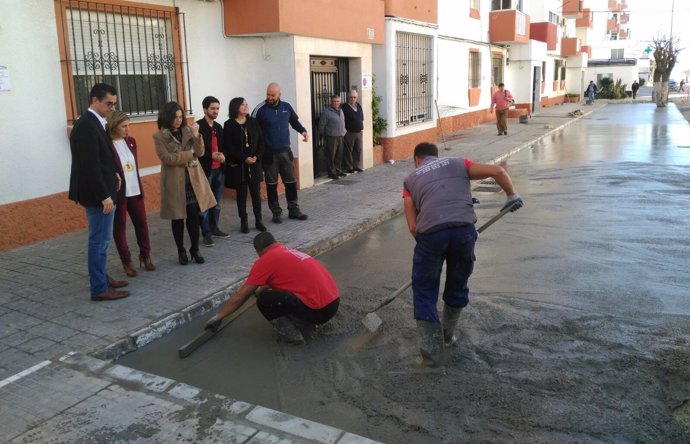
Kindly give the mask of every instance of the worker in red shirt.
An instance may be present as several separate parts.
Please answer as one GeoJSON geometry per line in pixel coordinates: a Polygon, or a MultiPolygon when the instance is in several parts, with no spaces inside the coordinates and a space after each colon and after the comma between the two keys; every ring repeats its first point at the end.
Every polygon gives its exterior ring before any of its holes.
{"type": "Polygon", "coordinates": [[[508,134],[507,129],[508,129],[507,122],[507,113],[513,101],[513,96],[505,87],[503,83],[499,83],[497,91],[492,95],[490,108],[490,112],[493,113],[496,108],[496,118],[498,133],[499,136],[508,134]]]}
{"type": "Polygon", "coordinates": [[[282,342],[294,344],[302,344],[304,339],[297,325],[305,327],[323,324],[332,318],[338,310],[339,302],[339,292],[333,278],[323,265],[307,254],[287,247],[277,242],[270,232],[262,232],[255,237],[253,243],[259,258],[253,265],[245,282],[230,298],[217,314],[207,321],[206,328],[216,332],[223,318],[238,310],[259,287],[266,287],[257,296],[257,306],[261,313],[273,326],[282,342]]]}

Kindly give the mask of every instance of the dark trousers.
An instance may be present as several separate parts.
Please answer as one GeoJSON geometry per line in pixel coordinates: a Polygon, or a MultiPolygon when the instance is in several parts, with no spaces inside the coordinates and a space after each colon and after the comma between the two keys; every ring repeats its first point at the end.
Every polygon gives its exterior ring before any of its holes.
{"type": "Polygon", "coordinates": [[[113,228],[113,236],[120,258],[123,263],[127,263],[131,262],[131,256],[126,237],[126,231],[127,213],[129,215],[134,227],[138,246],[139,246],[139,258],[145,259],[150,257],[150,241],[144,199],[140,193],[139,195],[125,198],[118,201],[115,212],[113,228]]]}
{"type": "Polygon", "coordinates": [[[343,136],[324,136],[326,158],[328,174],[332,176],[336,175],[342,171],[343,141],[343,136]]]}
{"type": "Polygon", "coordinates": [[[236,190],[237,194],[237,202],[238,214],[240,218],[247,218],[247,197],[248,191],[251,197],[253,212],[256,219],[262,219],[261,200],[261,193],[260,189],[261,183],[259,182],[243,181],[236,190]]]}
{"type": "Polygon", "coordinates": [[[437,306],[442,268],[445,259],[446,265],[446,279],[443,297],[444,302],[450,306],[457,308],[465,307],[469,300],[468,280],[473,271],[475,259],[474,249],[477,237],[477,232],[473,224],[459,227],[449,228],[426,234],[417,234],[413,257],[412,283],[414,312],[414,319],[437,323],[439,322],[437,306]]]}
{"type": "Polygon", "coordinates": [[[500,110],[496,109],[496,117],[498,133],[502,133],[507,132],[508,127],[507,124],[507,115],[508,109],[506,109],[500,110]]]}
{"type": "Polygon", "coordinates": [[[186,205],[186,219],[176,219],[171,221],[173,236],[179,253],[180,252],[185,250],[184,243],[184,227],[186,224],[191,243],[190,252],[196,253],[199,249],[200,221],[199,216],[200,212],[198,203],[196,203],[186,205]]]}
{"type": "Polygon", "coordinates": [[[269,321],[286,316],[312,324],[323,324],[332,318],[337,312],[339,305],[339,299],[335,300],[326,306],[320,309],[314,309],[307,306],[293,294],[289,292],[274,290],[263,290],[257,297],[257,307],[265,318],[269,321]]]}
{"type": "Polygon", "coordinates": [[[346,170],[352,170],[356,168],[361,168],[361,160],[363,133],[361,132],[347,132],[344,138],[344,145],[342,166],[346,170]]]}
{"type": "Polygon", "coordinates": [[[278,215],[282,214],[282,209],[279,202],[278,195],[278,177],[280,176],[284,184],[288,210],[299,210],[297,192],[297,188],[292,155],[289,148],[282,150],[273,152],[272,161],[270,164],[262,163],[267,191],[267,200],[269,208],[274,215],[278,215]]]}

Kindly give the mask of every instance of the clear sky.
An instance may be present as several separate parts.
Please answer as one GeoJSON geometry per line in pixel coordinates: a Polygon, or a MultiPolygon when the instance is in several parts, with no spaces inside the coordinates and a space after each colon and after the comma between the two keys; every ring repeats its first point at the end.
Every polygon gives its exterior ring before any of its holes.
{"type": "Polygon", "coordinates": [[[674,35],[680,39],[679,47],[683,50],[679,53],[678,62],[672,76],[680,78],[682,70],[690,70],[690,0],[627,0],[628,9],[630,13],[630,28],[632,32],[632,40],[639,42],[639,49],[643,49],[649,44],[653,38],[674,35]]]}

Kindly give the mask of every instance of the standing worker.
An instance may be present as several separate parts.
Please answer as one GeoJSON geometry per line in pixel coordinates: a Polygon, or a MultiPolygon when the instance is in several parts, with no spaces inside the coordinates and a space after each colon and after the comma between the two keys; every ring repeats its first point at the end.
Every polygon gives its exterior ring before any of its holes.
{"type": "Polygon", "coordinates": [[[339,292],[333,278],[323,265],[307,254],[287,247],[277,242],[270,232],[263,232],[254,237],[253,244],[259,258],[253,265],[245,282],[230,298],[217,314],[207,321],[206,328],[216,332],[223,318],[238,310],[259,287],[270,287],[257,294],[257,306],[261,313],[273,326],[282,342],[293,344],[302,344],[305,340],[296,325],[305,327],[323,324],[329,320],[336,314],[339,304],[339,292]]]}
{"type": "Polygon", "coordinates": [[[478,236],[475,226],[476,220],[471,193],[470,180],[493,178],[506,194],[507,198],[504,208],[512,205],[514,211],[520,208],[523,204],[507,172],[500,166],[475,163],[468,159],[456,158],[438,158],[438,148],[433,144],[425,142],[417,145],[414,152],[415,171],[405,179],[403,193],[405,215],[409,230],[416,241],[413,258],[412,280],[414,315],[416,320],[423,365],[436,366],[443,364],[444,346],[451,346],[456,340],[454,332],[461,311],[469,302],[468,280],[473,270],[475,260],[474,247],[478,236]],[[445,303],[441,322],[436,309],[439,292],[441,274],[444,261],[446,262],[446,279],[443,299],[445,303]]]}
{"type": "Polygon", "coordinates": [[[278,175],[282,179],[285,189],[285,193],[288,206],[288,215],[289,219],[306,220],[308,216],[301,212],[298,203],[298,194],[293,162],[294,157],[290,145],[289,126],[301,134],[304,142],[308,142],[308,134],[306,130],[301,124],[297,115],[289,103],[280,100],[281,96],[280,86],[276,83],[270,83],[267,88],[265,101],[256,107],[252,113],[252,117],[258,121],[264,136],[265,149],[262,161],[265,177],[268,204],[273,216],[272,222],[281,223],[282,208],[280,206],[278,198],[278,175]]]}
{"type": "Polygon", "coordinates": [[[498,133],[497,135],[508,135],[507,128],[508,130],[507,121],[507,113],[513,100],[513,96],[509,91],[505,89],[504,83],[499,83],[497,91],[492,95],[490,108],[490,112],[493,113],[495,107],[496,113],[496,118],[498,133]]]}
{"type": "Polygon", "coordinates": [[[635,99],[636,99],[639,88],[640,86],[636,79],[632,84],[632,98],[635,99]]]}

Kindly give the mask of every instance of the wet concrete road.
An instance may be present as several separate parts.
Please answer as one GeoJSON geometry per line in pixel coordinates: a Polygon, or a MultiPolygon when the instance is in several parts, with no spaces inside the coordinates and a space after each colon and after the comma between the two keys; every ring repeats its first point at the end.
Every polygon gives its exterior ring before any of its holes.
{"type": "MultiPolygon", "coordinates": [[[[306,347],[285,347],[275,343],[270,327],[253,309],[186,360],[177,359],[177,348],[202,330],[203,319],[123,359],[122,363],[388,442],[544,442],[690,442],[690,241],[687,234],[690,215],[690,128],[675,108],[658,110],[652,105],[611,105],[508,159],[507,166],[527,206],[501,220],[482,235],[477,248],[477,265],[471,283],[471,301],[461,320],[459,344],[449,352],[449,364],[444,370],[428,371],[418,368],[409,292],[379,313],[384,323],[377,335],[367,335],[359,320],[409,277],[412,241],[400,217],[318,258],[334,273],[344,297],[335,321],[315,333],[306,347]]],[[[479,224],[500,210],[504,195],[493,192],[475,192],[482,202],[478,209],[479,224]]]]}

